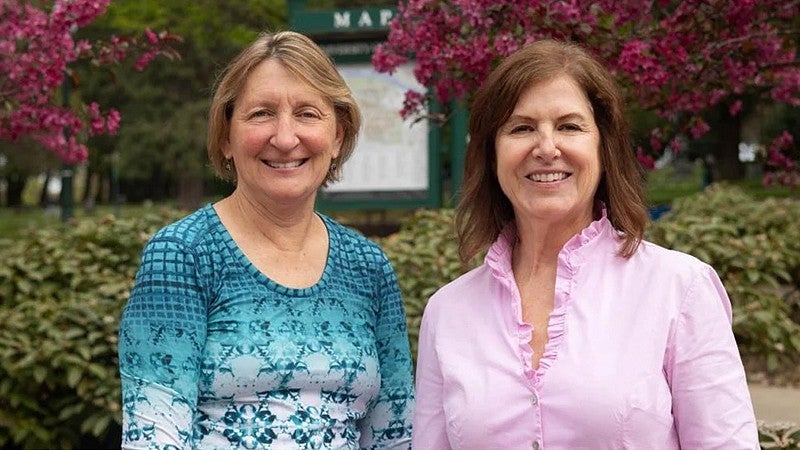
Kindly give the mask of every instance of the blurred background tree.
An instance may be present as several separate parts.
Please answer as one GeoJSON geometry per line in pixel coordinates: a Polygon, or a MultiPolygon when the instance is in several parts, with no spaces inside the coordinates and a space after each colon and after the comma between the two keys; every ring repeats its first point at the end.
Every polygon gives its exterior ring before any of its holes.
{"type": "Polygon", "coordinates": [[[227,62],[260,32],[285,28],[287,20],[285,2],[278,0],[259,1],[247,0],[220,2],[204,0],[189,3],[176,0],[115,1],[103,17],[86,29],[88,33],[102,35],[112,32],[126,32],[147,26],[166,29],[184,38],[177,48],[183,56],[180,62],[154,61],[148,73],[136,74],[126,70],[112,80],[104,73],[88,70],[82,74],[83,84],[80,89],[84,95],[110,97],[125,119],[115,139],[98,138],[90,141],[93,149],[87,177],[99,180],[100,185],[109,185],[114,170],[118,174],[120,189],[128,202],[159,201],[177,198],[180,208],[191,209],[199,205],[205,195],[224,193],[230,187],[217,181],[208,167],[205,146],[207,112],[215,78],[227,62]]]}

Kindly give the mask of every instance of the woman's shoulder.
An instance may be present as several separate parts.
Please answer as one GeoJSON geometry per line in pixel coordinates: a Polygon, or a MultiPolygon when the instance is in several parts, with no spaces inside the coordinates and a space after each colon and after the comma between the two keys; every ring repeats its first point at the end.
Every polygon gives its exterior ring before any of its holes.
{"type": "Polygon", "coordinates": [[[209,231],[215,227],[219,222],[211,204],[206,204],[197,210],[159,229],[150,239],[148,245],[150,246],[160,242],[170,242],[188,247],[195,247],[198,241],[207,239],[210,235],[209,231]]]}
{"type": "Polygon", "coordinates": [[[319,213],[319,215],[325,223],[329,232],[329,236],[332,245],[336,247],[343,255],[382,261],[387,258],[380,246],[360,232],[352,228],[348,227],[325,215],[319,213]]]}
{"type": "Polygon", "coordinates": [[[636,270],[644,279],[657,280],[665,280],[690,282],[698,277],[712,275],[716,276],[716,270],[708,263],[689,253],[664,247],[648,241],[642,241],[636,252],[630,259],[636,270]]]}
{"type": "Polygon", "coordinates": [[[665,268],[674,268],[679,269],[683,268],[692,271],[708,267],[709,265],[693,255],[682,251],[667,248],[655,243],[643,239],[635,255],[647,262],[656,263],[661,265],[665,268]]]}
{"type": "Polygon", "coordinates": [[[448,308],[451,303],[457,303],[462,305],[468,302],[472,299],[479,299],[484,298],[483,291],[488,288],[497,281],[496,277],[492,275],[492,268],[486,263],[472,269],[440,287],[429,299],[428,304],[433,308],[448,308]]]}

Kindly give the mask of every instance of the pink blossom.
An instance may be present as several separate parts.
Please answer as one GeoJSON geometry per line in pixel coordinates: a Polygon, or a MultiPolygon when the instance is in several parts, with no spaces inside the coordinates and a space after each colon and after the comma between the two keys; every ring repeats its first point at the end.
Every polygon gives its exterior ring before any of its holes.
{"type": "Polygon", "coordinates": [[[693,138],[698,139],[704,135],[710,130],[710,126],[706,122],[700,118],[698,118],[691,127],[691,134],[693,138]]]}
{"type": "Polygon", "coordinates": [[[405,93],[405,97],[403,102],[403,106],[401,112],[401,116],[404,118],[410,117],[417,113],[422,107],[422,103],[424,99],[424,95],[416,91],[410,90],[405,93]]]}
{"type": "Polygon", "coordinates": [[[16,0],[3,0],[0,12],[0,84],[0,101],[6,106],[0,117],[0,139],[13,141],[25,136],[32,137],[65,161],[78,162],[85,160],[88,154],[86,146],[77,140],[79,136],[117,132],[120,120],[119,113],[113,109],[104,117],[95,101],[85,105],[72,105],[69,109],[61,106],[60,90],[71,72],[71,65],[80,60],[89,60],[97,65],[119,64],[131,56],[140,55],[137,67],[142,68],[156,56],[177,58],[178,54],[165,43],[181,39],[165,32],[157,35],[150,30],[145,30],[145,38],[112,36],[108,40],[91,43],[86,40],[74,41],[72,36],[74,31],[89,24],[106,11],[111,0],[52,0],[50,10],[38,8],[39,3],[16,0]]]}
{"type": "Polygon", "coordinates": [[[710,94],[708,98],[708,102],[710,105],[714,105],[718,103],[725,98],[728,94],[727,90],[721,89],[713,89],[710,94]]]}
{"type": "Polygon", "coordinates": [[[158,37],[149,27],[145,29],[145,33],[149,42],[154,45],[158,43],[158,37]]]}
{"type": "Polygon", "coordinates": [[[677,136],[670,140],[669,146],[675,154],[682,152],[685,149],[685,145],[677,136]]]}
{"type": "Polygon", "coordinates": [[[729,108],[729,112],[731,116],[736,116],[742,109],[742,102],[741,100],[737,100],[732,104],[731,104],[729,108]]]}
{"type": "Polygon", "coordinates": [[[385,51],[383,44],[378,44],[372,57],[372,63],[379,72],[384,72],[393,73],[396,67],[398,67],[404,64],[408,61],[408,57],[394,53],[385,51]]]}
{"type": "MultiPolygon", "coordinates": [[[[742,114],[742,98],[781,102],[800,107],[800,72],[792,30],[796,29],[797,2],[781,0],[698,0],[679,2],[652,0],[642,2],[609,0],[564,0],[544,2],[524,0],[400,0],[397,14],[391,24],[388,38],[372,60],[378,71],[390,72],[400,64],[413,60],[416,78],[424,85],[432,85],[434,95],[442,102],[471,95],[499,59],[521,46],[543,37],[571,40],[583,44],[607,63],[624,88],[628,100],[666,120],[672,135],[682,133],[696,139],[709,131],[709,125],[701,119],[704,113],[724,102],[732,116],[742,114]]],[[[652,136],[650,146],[657,155],[666,139],[652,136]]],[[[681,142],[672,142],[676,149],[682,148],[681,142]]]]}
{"type": "Polygon", "coordinates": [[[636,154],[638,160],[643,167],[648,170],[655,170],[655,159],[651,156],[646,154],[641,147],[637,147],[636,154]]]}
{"type": "Polygon", "coordinates": [[[139,71],[143,71],[156,56],[156,53],[150,52],[146,52],[140,56],[137,60],[134,65],[135,70],[139,71]]]}
{"type": "Polygon", "coordinates": [[[775,184],[793,187],[800,185],[800,161],[793,160],[787,153],[794,147],[794,138],[788,131],[784,131],[774,139],[768,147],[766,165],[773,171],[768,173],[764,180],[765,185],[771,185],[775,184]]]}
{"type": "Polygon", "coordinates": [[[121,116],[118,110],[112,108],[109,111],[106,118],[107,131],[109,135],[114,135],[118,132],[121,121],[121,116]]]}

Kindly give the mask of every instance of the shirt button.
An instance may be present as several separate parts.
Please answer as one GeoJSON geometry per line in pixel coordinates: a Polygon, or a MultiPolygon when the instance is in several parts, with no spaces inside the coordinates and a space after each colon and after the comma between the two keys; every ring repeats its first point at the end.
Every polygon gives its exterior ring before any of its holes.
{"type": "Polygon", "coordinates": [[[540,448],[540,443],[539,445],[538,441],[534,441],[532,444],[532,450],[539,450],[540,448]]]}
{"type": "MultiPolygon", "coordinates": [[[[533,394],[531,398],[531,404],[535,406],[538,402],[538,398],[537,398],[536,394],[533,394]]],[[[538,445],[537,443],[536,445],[538,445]]]]}

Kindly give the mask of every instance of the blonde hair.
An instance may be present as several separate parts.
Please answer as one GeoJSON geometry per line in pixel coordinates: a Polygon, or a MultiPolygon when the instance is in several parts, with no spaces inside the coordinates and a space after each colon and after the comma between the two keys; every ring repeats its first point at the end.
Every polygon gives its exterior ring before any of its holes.
{"type": "Polygon", "coordinates": [[[308,37],[292,31],[283,31],[274,33],[263,33],[228,64],[221,74],[211,103],[208,120],[207,150],[210,161],[217,175],[232,182],[236,181],[235,170],[227,169],[233,161],[226,161],[222,148],[229,137],[230,125],[234,104],[241,94],[249,76],[256,66],[269,59],[276,59],[290,72],[318,91],[325,99],[333,104],[337,123],[343,129],[343,139],[338,157],[334,159],[322,185],[341,179],[342,165],[351,155],[355,147],[361,123],[361,113],[350,89],[328,55],[308,37]]]}

